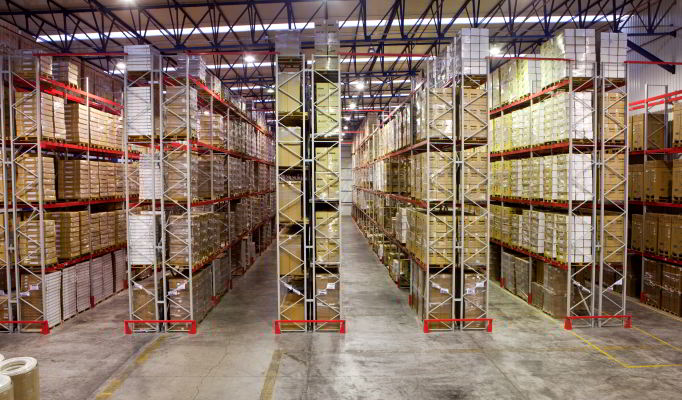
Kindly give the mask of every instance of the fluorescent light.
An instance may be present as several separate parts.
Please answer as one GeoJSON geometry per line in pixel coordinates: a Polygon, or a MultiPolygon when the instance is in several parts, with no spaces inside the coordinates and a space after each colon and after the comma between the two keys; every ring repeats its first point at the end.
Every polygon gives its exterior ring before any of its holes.
{"type": "Polygon", "coordinates": [[[204,113],[205,116],[209,116],[210,114],[211,113],[207,110],[205,110],[204,113]]]}
{"type": "Polygon", "coordinates": [[[274,89],[270,87],[265,91],[268,93],[274,93],[274,89]]]}
{"type": "Polygon", "coordinates": [[[363,81],[356,81],[354,84],[355,88],[359,90],[363,90],[365,86],[363,81]]]}
{"type": "Polygon", "coordinates": [[[244,61],[247,63],[253,63],[255,60],[254,56],[250,55],[246,55],[244,58],[244,61]]]}
{"type": "Polygon", "coordinates": [[[497,56],[501,54],[501,46],[491,46],[489,51],[491,56],[497,56]]]}
{"type": "Polygon", "coordinates": [[[126,64],[123,62],[119,62],[116,64],[116,68],[120,70],[124,70],[126,68],[126,64]]]}
{"type": "Polygon", "coordinates": [[[348,121],[352,118],[350,116],[346,116],[342,118],[346,121],[348,121]]]}
{"type": "Polygon", "coordinates": [[[348,130],[348,126],[344,126],[343,128],[344,130],[348,130]]]}
{"type": "Polygon", "coordinates": [[[351,109],[355,109],[357,106],[355,102],[351,102],[349,105],[350,110],[351,109]]]}

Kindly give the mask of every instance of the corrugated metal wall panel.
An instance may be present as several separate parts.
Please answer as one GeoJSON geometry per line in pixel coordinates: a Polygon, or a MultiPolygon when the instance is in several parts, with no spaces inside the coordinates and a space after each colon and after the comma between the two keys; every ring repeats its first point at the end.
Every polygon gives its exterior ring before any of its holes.
{"type": "MultiPolygon", "coordinates": [[[[652,87],[652,85],[668,85],[668,91],[682,90],[682,66],[677,66],[676,74],[671,74],[659,66],[653,65],[629,65],[629,84],[630,102],[645,98],[645,85],[649,84],[649,97],[664,93],[664,87],[652,87]]],[[[629,37],[629,39],[638,44],[665,61],[682,62],[682,30],[679,30],[677,37],[667,36],[656,39],[650,36],[638,37],[629,37]]],[[[676,5],[663,20],[659,29],[661,31],[673,30],[682,27],[682,1],[678,0],[676,5]]],[[[632,17],[623,31],[629,33],[644,31],[639,20],[632,17]]],[[[631,50],[628,54],[628,60],[647,61],[644,57],[631,50]]]]}

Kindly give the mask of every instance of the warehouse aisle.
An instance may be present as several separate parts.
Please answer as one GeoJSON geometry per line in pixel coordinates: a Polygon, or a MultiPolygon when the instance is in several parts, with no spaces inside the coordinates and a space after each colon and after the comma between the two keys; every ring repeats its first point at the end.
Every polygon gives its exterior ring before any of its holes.
{"type": "Polygon", "coordinates": [[[198,335],[174,334],[123,336],[121,322],[127,314],[127,296],[119,295],[45,337],[38,335],[0,336],[0,352],[8,356],[29,355],[39,358],[43,400],[108,399],[182,400],[267,399],[443,399],[596,398],[605,394],[625,398],[674,398],[682,389],[678,376],[681,367],[632,368],[621,365],[682,364],[682,350],[679,343],[662,342],[646,334],[653,333],[658,338],[674,338],[682,324],[637,306],[631,306],[637,329],[581,330],[566,332],[561,325],[494,284],[490,287],[491,317],[495,318],[494,332],[453,332],[425,334],[407,303],[407,292],[396,287],[350,218],[343,218],[344,268],[342,275],[342,298],[348,333],[289,334],[273,335],[272,324],[276,311],[275,247],[271,246],[200,325],[198,335]],[[600,351],[605,351],[619,361],[612,360],[600,351]]]}

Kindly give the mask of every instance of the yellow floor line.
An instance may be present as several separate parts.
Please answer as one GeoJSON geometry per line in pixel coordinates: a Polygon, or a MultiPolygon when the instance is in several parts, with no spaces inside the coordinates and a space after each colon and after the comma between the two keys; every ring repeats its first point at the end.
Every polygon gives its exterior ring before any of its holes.
{"type": "Polygon", "coordinates": [[[272,355],[271,361],[266,374],[266,378],[264,382],[263,387],[261,391],[260,400],[273,400],[274,389],[282,355],[282,350],[275,350],[272,355]]]}
{"type": "Polygon", "coordinates": [[[151,353],[158,349],[165,340],[166,336],[158,336],[155,340],[145,347],[143,351],[136,357],[134,363],[125,368],[118,377],[111,379],[107,385],[96,395],[96,400],[102,400],[111,398],[117,390],[119,390],[125,381],[132,372],[135,367],[143,364],[148,360],[151,353]]]}
{"type": "MultiPolygon", "coordinates": [[[[632,365],[622,362],[617,358],[593,343],[571,330],[569,332],[589,346],[624,368],[650,368],[673,367],[682,366],[682,364],[662,364],[640,365],[632,365]]],[[[670,346],[678,350],[678,348],[653,335],[633,326],[633,328],[638,330],[648,335],[662,343],[670,346]]],[[[521,303],[528,304],[523,299],[502,288],[495,283],[497,287],[513,298],[518,299],[521,303]]],[[[547,315],[543,312],[534,307],[532,307],[535,311],[540,313],[544,317],[554,322],[558,322],[555,319],[547,315]]]]}
{"type": "Polygon", "coordinates": [[[646,335],[649,336],[654,339],[661,343],[670,347],[676,350],[677,351],[682,351],[682,348],[676,346],[642,329],[637,327],[633,326],[633,329],[637,330],[646,335]]]}

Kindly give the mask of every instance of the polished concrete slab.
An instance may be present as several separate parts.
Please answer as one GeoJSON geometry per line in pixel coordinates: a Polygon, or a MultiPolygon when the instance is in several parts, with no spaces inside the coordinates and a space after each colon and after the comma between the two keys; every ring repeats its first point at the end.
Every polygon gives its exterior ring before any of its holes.
{"type": "Polygon", "coordinates": [[[122,322],[127,312],[127,297],[120,295],[45,337],[30,335],[0,336],[0,352],[7,356],[32,355],[40,359],[43,400],[82,399],[382,399],[498,399],[677,398],[682,386],[682,321],[664,316],[634,302],[629,307],[635,318],[635,328],[581,329],[565,331],[561,322],[552,319],[497,286],[491,285],[491,316],[496,319],[493,333],[474,331],[424,334],[407,302],[407,291],[396,288],[349,217],[343,220],[344,260],[342,275],[343,310],[349,333],[273,334],[272,325],[276,312],[275,250],[271,247],[235,286],[200,325],[198,335],[174,334],[122,336],[122,322]]]}

